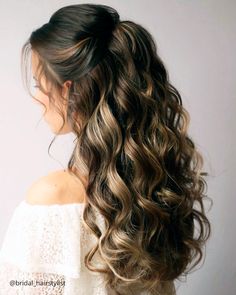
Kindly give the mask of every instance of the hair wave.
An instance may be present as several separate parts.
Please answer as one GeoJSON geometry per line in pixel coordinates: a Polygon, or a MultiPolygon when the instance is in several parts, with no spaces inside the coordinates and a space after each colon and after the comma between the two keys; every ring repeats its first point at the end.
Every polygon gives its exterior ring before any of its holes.
{"type": "MultiPolygon", "coordinates": [[[[68,96],[67,113],[62,122],[69,121],[76,136],[75,148],[68,163],[68,170],[83,181],[87,195],[83,218],[87,226],[97,238],[97,244],[87,252],[84,263],[90,270],[103,273],[105,278],[106,286],[118,294],[128,294],[129,288],[138,286],[155,294],[159,294],[157,290],[167,282],[188,274],[203,259],[203,247],[210,236],[211,226],[206,214],[203,200],[209,198],[203,191],[208,187],[204,177],[209,174],[202,171],[203,159],[188,131],[190,116],[182,104],[181,96],[177,89],[170,83],[167,70],[158,54],[156,45],[150,33],[141,25],[129,20],[120,21],[118,12],[109,6],[94,4],[78,4],[64,7],[55,12],[47,23],[33,31],[22,49],[22,66],[27,64],[27,55],[33,50],[39,57],[40,78],[43,73],[51,86],[50,92],[40,87],[53,102],[52,89],[61,90],[62,83],[68,80],[73,81],[68,96]],[[103,232],[94,219],[96,209],[105,220],[105,228],[103,232]],[[103,262],[103,268],[96,267],[91,263],[96,252],[103,262]],[[77,168],[80,174],[74,172],[73,167],[77,168]]],[[[62,96],[55,99],[62,102],[62,96]]]]}

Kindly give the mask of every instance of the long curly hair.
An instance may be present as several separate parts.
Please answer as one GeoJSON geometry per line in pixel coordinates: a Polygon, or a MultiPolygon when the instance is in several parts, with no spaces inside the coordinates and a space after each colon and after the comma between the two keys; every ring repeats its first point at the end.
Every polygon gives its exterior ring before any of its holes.
{"type": "Polygon", "coordinates": [[[205,179],[208,173],[202,172],[203,158],[188,133],[190,115],[183,106],[180,93],[169,81],[168,73],[163,62],[157,53],[157,47],[150,33],[141,25],[129,20],[121,20],[116,10],[106,5],[90,4],[68,5],[56,11],[47,23],[33,31],[22,49],[22,67],[28,91],[29,90],[27,69],[29,53],[33,50],[39,58],[39,77],[40,89],[49,96],[50,102],[59,101],[63,105],[64,97],[53,97],[52,90],[61,90],[64,82],[68,80],[72,81],[67,100],[67,111],[66,116],[58,109],[63,117],[63,124],[68,121],[77,137],[72,155],[67,165],[68,171],[80,179],[83,183],[87,196],[83,214],[83,219],[88,228],[97,238],[97,243],[85,256],[84,263],[89,270],[103,273],[107,287],[117,294],[128,294],[132,287],[149,290],[150,294],[159,294],[157,290],[166,283],[187,275],[203,259],[203,248],[211,233],[211,226],[203,203],[204,199],[210,199],[206,194],[207,183],[205,179]],[[105,229],[101,229],[93,217],[98,211],[104,219],[105,229]],[[103,267],[99,268],[94,265],[92,260],[96,252],[103,263],[103,267]],[[50,83],[50,90],[43,88],[40,82],[42,73],[50,83]]]}

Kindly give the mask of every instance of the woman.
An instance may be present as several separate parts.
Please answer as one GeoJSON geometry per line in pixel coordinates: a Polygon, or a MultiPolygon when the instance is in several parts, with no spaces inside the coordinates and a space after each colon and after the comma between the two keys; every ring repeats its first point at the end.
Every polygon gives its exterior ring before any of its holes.
{"type": "Polygon", "coordinates": [[[176,294],[174,280],[186,274],[199,263],[204,255],[202,249],[210,235],[211,227],[203,206],[206,173],[201,172],[203,160],[194,143],[187,133],[189,114],[183,106],[180,94],[170,82],[162,60],[157,54],[155,42],[150,34],[143,26],[128,20],[121,21],[116,10],[108,6],[93,4],[78,4],[64,7],[55,12],[47,23],[34,31],[22,48],[22,65],[27,65],[27,58],[31,56],[32,74],[36,82],[37,91],[31,96],[45,108],[44,117],[55,135],[73,132],[76,136],[76,143],[66,170],[52,172],[33,183],[23,200],[16,209],[6,234],[0,254],[1,260],[1,294],[83,294],[90,295],[125,294],[176,294]],[[196,236],[194,220],[201,227],[196,236]]]}

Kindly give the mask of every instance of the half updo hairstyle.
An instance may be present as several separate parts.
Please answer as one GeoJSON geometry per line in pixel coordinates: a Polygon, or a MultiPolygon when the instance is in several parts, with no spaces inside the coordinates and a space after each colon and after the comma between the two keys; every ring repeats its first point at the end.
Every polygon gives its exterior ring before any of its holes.
{"type": "Polygon", "coordinates": [[[33,31],[22,49],[22,68],[28,85],[27,59],[32,51],[36,54],[39,60],[39,84],[42,74],[50,84],[50,89],[39,88],[50,98],[51,104],[56,100],[62,103],[65,98],[59,96],[53,97],[52,90],[60,91],[63,83],[68,80],[72,81],[67,100],[67,111],[62,123],[69,122],[76,137],[74,149],[66,168],[83,182],[87,197],[82,217],[89,230],[97,237],[97,243],[85,256],[84,263],[89,270],[103,273],[107,287],[117,294],[127,294],[130,287],[140,285],[141,289],[148,290],[153,294],[158,294],[159,287],[167,282],[188,274],[203,258],[203,247],[210,236],[211,228],[203,202],[207,198],[206,191],[207,184],[204,178],[208,173],[202,171],[203,159],[188,131],[190,117],[183,105],[180,93],[170,82],[164,63],[158,55],[156,45],[150,33],[141,25],[129,20],[121,20],[116,10],[106,5],[90,4],[79,4],[62,7],[53,14],[47,23],[33,31]],[[105,222],[104,232],[95,221],[95,211],[99,211],[105,222]],[[104,263],[104,268],[94,267],[92,259],[96,252],[104,263]],[[73,171],[74,166],[80,173],[73,171]]]}

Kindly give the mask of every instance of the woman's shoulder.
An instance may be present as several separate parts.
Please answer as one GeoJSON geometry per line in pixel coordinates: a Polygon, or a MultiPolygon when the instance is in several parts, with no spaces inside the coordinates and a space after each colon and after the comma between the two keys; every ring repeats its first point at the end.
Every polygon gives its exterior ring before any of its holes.
{"type": "Polygon", "coordinates": [[[76,177],[72,175],[66,170],[57,170],[55,171],[50,171],[47,175],[39,177],[37,180],[32,183],[26,192],[25,199],[25,203],[33,205],[50,205],[59,204],[61,205],[75,203],[81,203],[85,202],[85,196],[86,196],[84,188],[81,182],[76,177]]]}
{"type": "Polygon", "coordinates": [[[79,277],[80,271],[80,257],[81,249],[86,241],[85,238],[87,237],[83,226],[82,213],[84,208],[83,203],[53,204],[49,205],[41,204],[32,204],[23,199],[16,207],[14,211],[9,224],[6,230],[0,252],[0,266],[3,261],[12,264],[27,272],[37,272],[61,274],[73,277],[79,277]]]}

